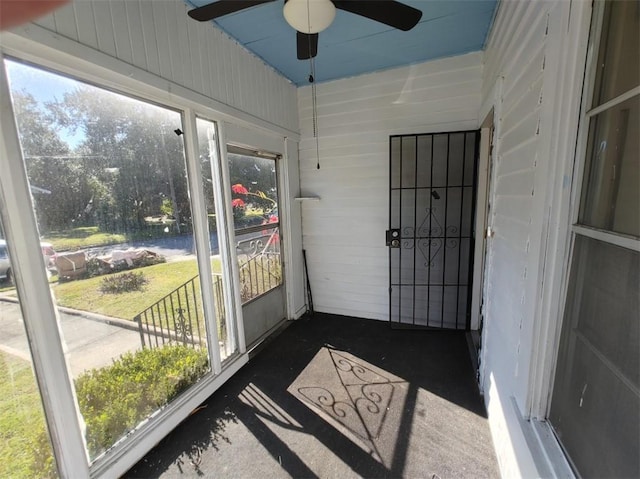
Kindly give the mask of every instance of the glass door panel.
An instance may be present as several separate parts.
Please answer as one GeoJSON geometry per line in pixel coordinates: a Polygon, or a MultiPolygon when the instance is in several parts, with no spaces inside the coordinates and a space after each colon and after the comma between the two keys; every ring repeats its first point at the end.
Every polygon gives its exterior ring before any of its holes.
{"type": "Polygon", "coordinates": [[[280,225],[278,206],[277,159],[260,156],[253,152],[230,146],[228,146],[228,156],[232,195],[232,203],[237,251],[241,300],[243,305],[243,319],[247,345],[251,345],[267,334],[286,317],[281,250],[280,225]]]}
{"type": "Polygon", "coordinates": [[[63,335],[80,411],[86,425],[85,438],[91,461],[97,458],[129,432],[210,372],[207,335],[193,238],[190,198],[187,180],[180,113],[10,60],[7,64],[12,93],[13,104],[43,246],[43,259],[49,272],[51,288],[60,308],[63,335]]]}

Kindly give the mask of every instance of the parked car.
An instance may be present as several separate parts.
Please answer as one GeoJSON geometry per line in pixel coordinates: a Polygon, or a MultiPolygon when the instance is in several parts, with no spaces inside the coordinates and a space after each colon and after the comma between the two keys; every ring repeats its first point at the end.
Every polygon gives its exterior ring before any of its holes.
{"type": "Polygon", "coordinates": [[[0,281],[7,282],[12,282],[12,275],[11,266],[7,250],[6,243],[4,240],[0,240],[0,281]]]}
{"type": "MultiPolygon", "coordinates": [[[[0,239],[0,281],[11,283],[13,279],[11,265],[8,254],[6,241],[0,239]]],[[[41,247],[44,263],[48,271],[56,271],[56,265],[55,261],[57,254],[51,244],[46,242],[42,242],[41,247]]]]}
{"type": "Polygon", "coordinates": [[[44,261],[46,266],[48,270],[53,271],[51,270],[56,270],[56,258],[57,254],[54,249],[51,243],[41,242],[41,247],[44,261]]]}

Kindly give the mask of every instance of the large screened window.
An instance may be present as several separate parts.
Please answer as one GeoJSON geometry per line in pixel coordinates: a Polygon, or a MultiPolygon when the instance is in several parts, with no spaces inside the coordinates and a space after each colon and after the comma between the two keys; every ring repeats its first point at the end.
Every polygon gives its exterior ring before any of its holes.
{"type": "Polygon", "coordinates": [[[638,138],[640,127],[640,64],[639,41],[640,2],[613,2],[595,3],[592,44],[597,54],[586,83],[591,86],[583,120],[586,137],[585,163],[577,221],[573,228],[571,265],[555,382],[549,419],[576,472],[582,477],[630,478],[640,476],[640,317],[640,153],[638,138]]]}
{"type": "MultiPolygon", "coordinates": [[[[220,226],[215,211],[224,211],[212,185],[221,180],[212,163],[217,151],[215,122],[197,120],[199,157],[189,168],[185,151],[185,112],[115,92],[17,61],[5,60],[14,112],[40,238],[42,262],[57,309],[62,343],[80,421],[89,464],[105,458],[128,437],[160,416],[161,412],[220,371],[223,364],[237,355],[239,342],[232,310],[233,303],[226,293],[231,280],[220,253],[220,226]],[[194,212],[202,212],[200,220],[194,212]]],[[[36,385],[31,374],[29,345],[20,330],[20,313],[13,272],[21,265],[8,259],[4,240],[0,240],[0,337],[6,406],[0,411],[2,431],[13,430],[23,416],[30,419],[1,445],[5,464],[10,464],[17,453],[24,457],[24,474],[10,477],[44,477],[55,470],[36,385]]]]}

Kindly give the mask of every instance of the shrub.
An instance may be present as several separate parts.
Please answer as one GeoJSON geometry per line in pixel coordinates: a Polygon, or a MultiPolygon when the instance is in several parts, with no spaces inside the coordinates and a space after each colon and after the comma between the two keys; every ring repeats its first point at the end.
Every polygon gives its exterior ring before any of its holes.
{"type": "Polygon", "coordinates": [[[118,294],[126,292],[138,291],[142,291],[144,287],[148,282],[143,273],[138,273],[130,272],[107,277],[101,280],[100,291],[104,294],[118,294]]]}
{"type": "Polygon", "coordinates": [[[86,263],[87,271],[87,276],[92,277],[103,275],[111,272],[109,265],[103,261],[102,261],[95,257],[87,259],[86,263]]]}
{"type": "Polygon", "coordinates": [[[113,445],[119,439],[152,413],[169,402],[205,374],[208,369],[208,357],[205,349],[195,349],[181,345],[171,345],[155,349],[146,349],[132,353],[126,353],[109,366],[85,372],[76,379],[75,385],[80,408],[86,424],[86,440],[91,457],[94,457],[113,445]]]}

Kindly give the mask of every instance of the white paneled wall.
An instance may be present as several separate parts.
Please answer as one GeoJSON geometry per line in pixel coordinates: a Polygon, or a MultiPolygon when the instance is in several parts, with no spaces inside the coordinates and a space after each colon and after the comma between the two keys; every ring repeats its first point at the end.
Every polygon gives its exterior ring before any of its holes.
{"type": "Polygon", "coordinates": [[[301,133],[300,152],[300,182],[303,196],[320,196],[320,202],[302,202],[303,226],[303,245],[307,252],[308,266],[314,304],[317,311],[383,320],[388,320],[388,250],[385,244],[385,232],[388,227],[389,207],[389,135],[463,130],[477,128],[481,94],[482,54],[476,53],[317,85],[319,152],[320,169],[316,168],[316,143],[313,132],[311,87],[299,88],[298,101],[301,133]]]}
{"type": "Polygon", "coordinates": [[[297,132],[298,126],[295,91],[296,87],[209,22],[203,23],[192,20],[187,15],[188,8],[182,0],[77,0],[47,16],[37,20],[37,24],[53,32],[186,88],[273,124],[297,132]]]}
{"type": "MultiPolygon", "coordinates": [[[[487,328],[498,329],[511,340],[502,343],[502,353],[510,360],[496,363],[495,368],[504,368],[506,375],[527,379],[528,356],[525,337],[530,327],[536,298],[529,279],[537,259],[531,243],[539,241],[539,231],[534,229],[541,199],[535,187],[540,159],[540,127],[543,97],[542,88],[547,48],[547,10],[540,3],[518,2],[507,2],[501,7],[500,15],[496,20],[496,29],[487,48],[484,91],[488,91],[498,77],[502,78],[501,89],[496,100],[497,122],[497,138],[494,153],[490,223],[495,233],[489,244],[486,317],[487,328]]],[[[488,341],[493,338],[487,334],[488,341]]]]}
{"type": "Polygon", "coordinates": [[[578,125],[577,117],[582,81],[580,63],[585,57],[578,38],[586,39],[588,28],[576,26],[581,9],[561,1],[537,1],[533,2],[501,2],[486,48],[482,90],[484,110],[494,108],[496,129],[491,178],[489,223],[495,235],[488,243],[481,378],[500,467],[504,477],[531,477],[540,475],[539,462],[534,461],[535,449],[527,442],[523,418],[531,414],[536,394],[543,396],[543,418],[547,398],[540,383],[534,387],[536,375],[550,376],[554,346],[542,337],[545,323],[553,330],[559,321],[557,316],[545,318],[541,310],[549,312],[553,309],[543,301],[550,296],[546,288],[553,283],[552,270],[562,271],[555,263],[565,261],[561,251],[562,241],[552,223],[570,221],[560,214],[568,200],[573,157],[578,125]]]}
{"type": "Polygon", "coordinates": [[[526,402],[526,391],[521,390],[527,385],[530,353],[530,332],[536,298],[530,279],[538,259],[531,247],[533,242],[539,240],[535,225],[541,199],[535,187],[540,157],[540,126],[543,97],[542,88],[545,70],[548,12],[542,3],[528,2],[502,2],[485,54],[483,95],[495,94],[493,101],[496,114],[496,137],[490,195],[491,208],[489,222],[496,235],[489,240],[487,266],[484,335],[483,378],[499,461],[503,474],[519,476],[524,472],[520,467],[528,462],[533,467],[532,459],[513,463],[514,451],[523,451],[517,434],[506,449],[503,440],[509,433],[507,426],[509,413],[514,414],[512,400],[526,402]]]}

